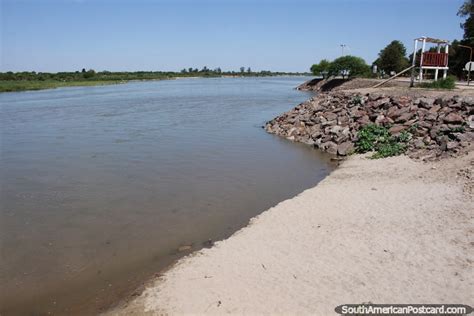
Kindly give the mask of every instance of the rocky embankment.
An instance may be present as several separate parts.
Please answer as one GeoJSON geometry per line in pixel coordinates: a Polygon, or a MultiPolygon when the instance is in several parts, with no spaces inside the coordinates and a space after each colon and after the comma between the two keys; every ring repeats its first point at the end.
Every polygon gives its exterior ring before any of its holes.
{"type": "MultiPolygon", "coordinates": [[[[316,91],[320,92],[337,91],[357,89],[368,88],[372,87],[378,83],[384,81],[380,79],[358,78],[352,78],[348,79],[334,78],[326,79],[318,78],[314,78],[316,79],[309,80],[295,88],[298,90],[305,91],[316,91]]],[[[384,87],[408,87],[409,83],[407,82],[391,81],[384,84],[384,87]]]]}
{"type": "Polygon", "coordinates": [[[267,132],[279,135],[293,141],[306,143],[329,153],[344,156],[354,152],[358,136],[358,132],[364,125],[373,124],[387,127],[393,136],[405,131],[410,134],[407,150],[409,157],[426,159],[459,154],[468,151],[474,141],[474,97],[464,96],[443,96],[437,97],[429,96],[387,95],[379,93],[367,93],[338,91],[318,95],[270,121],[264,127],[267,132]]]}

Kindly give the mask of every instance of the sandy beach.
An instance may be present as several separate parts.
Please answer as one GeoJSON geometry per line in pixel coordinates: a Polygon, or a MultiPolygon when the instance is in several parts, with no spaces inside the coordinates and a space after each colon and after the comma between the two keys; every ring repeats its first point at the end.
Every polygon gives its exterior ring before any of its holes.
{"type": "Polygon", "coordinates": [[[473,227],[473,180],[474,156],[472,151],[467,155],[434,162],[418,162],[404,156],[375,160],[360,155],[352,156],[322,182],[291,199],[282,202],[251,220],[250,224],[227,239],[216,243],[214,247],[202,250],[182,259],[170,269],[148,284],[141,294],[111,311],[110,315],[207,314],[298,314],[331,315],[337,305],[345,303],[454,303],[471,304],[474,287],[472,268],[474,259],[473,227]]]}

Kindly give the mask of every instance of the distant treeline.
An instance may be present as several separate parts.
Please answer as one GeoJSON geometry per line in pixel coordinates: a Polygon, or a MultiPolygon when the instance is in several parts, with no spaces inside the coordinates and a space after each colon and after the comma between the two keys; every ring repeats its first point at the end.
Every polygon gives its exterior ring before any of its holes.
{"type": "Polygon", "coordinates": [[[243,67],[238,71],[223,71],[219,68],[211,69],[204,67],[202,69],[192,68],[184,69],[180,72],[160,71],[146,71],[124,72],[117,72],[103,71],[97,72],[93,69],[71,72],[60,72],[56,73],[38,72],[0,72],[0,81],[60,81],[64,82],[81,81],[119,81],[142,80],[148,80],[165,79],[181,77],[208,77],[231,76],[266,76],[289,75],[303,75],[306,73],[294,73],[263,71],[255,72],[248,68],[243,67]]]}

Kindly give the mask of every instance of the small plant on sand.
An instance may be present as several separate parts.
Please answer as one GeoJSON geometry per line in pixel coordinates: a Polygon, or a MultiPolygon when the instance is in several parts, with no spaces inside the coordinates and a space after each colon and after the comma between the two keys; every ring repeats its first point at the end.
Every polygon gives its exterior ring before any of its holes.
{"type": "Polygon", "coordinates": [[[358,133],[358,139],[356,143],[356,151],[359,153],[364,153],[372,151],[376,152],[370,157],[375,159],[399,155],[405,152],[407,148],[407,144],[413,135],[409,132],[405,131],[396,136],[391,134],[387,127],[379,126],[372,123],[361,128],[358,133]]]}

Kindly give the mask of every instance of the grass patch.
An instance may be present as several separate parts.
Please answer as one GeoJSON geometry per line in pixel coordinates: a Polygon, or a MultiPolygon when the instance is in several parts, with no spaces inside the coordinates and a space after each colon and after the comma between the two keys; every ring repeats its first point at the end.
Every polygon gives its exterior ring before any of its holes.
{"type": "Polygon", "coordinates": [[[80,86],[90,86],[105,85],[121,83],[122,81],[119,80],[115,81],[60,81],[53,80],[43,81],[40,80],[36,81],[32,81],[0,80],[0,92],[10,92],[30,90],[36,90],[49,89],[61,87],[80,86]]]}
{"type": "Polygon", "coordinates": [[[374,159],[396,156],[402,154],[406,151],[408,142],[411,138],[412,134],[406,131],[402,132],[397,136],[391,135],[387,127],[379,126],[372,123],[361,128],[358,132],[358,139],[356,143],[356,152],[360,153],[373,152],[375,153],[370,157],[374,159]]]}
{"type": "Polygon", "coordinates": [[[448,76],[447,78],[427,83],[422,83],[418,86],[424,88],[437,89],[444,89],[451,90],[455,88],[455,77],[451,76],[448,76]]]}

